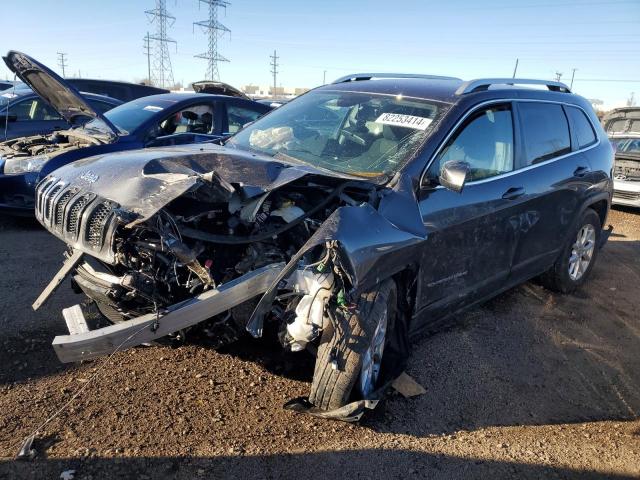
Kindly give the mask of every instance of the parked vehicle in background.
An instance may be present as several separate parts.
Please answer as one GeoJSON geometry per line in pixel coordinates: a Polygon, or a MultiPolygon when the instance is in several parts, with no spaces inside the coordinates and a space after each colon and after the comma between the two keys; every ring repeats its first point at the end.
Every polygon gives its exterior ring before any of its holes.
{"type": "Polygon", "coordinates": [[[42,224],[70,247],[64,268],[33,306],[37,309],[65,274],[71,272],[76,292],[83,292],[113,326],[91,329],[79,304],[63,311],[71,334],[55,338],[53,346],[62,362],[92,358],[167,335],[183,339],[196,325],[220,346],[237,340],[245,330],[257,338],[267,329],[277,334],[283,348],[293,352],[307,350],[317,357],[309,398],[294,405],[297,410],[354,421],[404,367],[411,336],[464,308],[488,299],[532,277],[540,276],[545,285],[561,292],[572,292],[587,280],[607,235],[603,230],[611,202],[613,151],[589,103],[561,83],[514,79],[484,79],[465,82],[455,78],[396,74],[357,74],[310,91],[261,118],[220,145],[211,144],[131,152],[89,158],[54,171],[38,185],[36,215],[42,224]],[[546,87],[545,91],[520,86],[546,87]]]}
{"type": "Polygon", "coordinates": [[[147,96],[165,93],[169,93],[169,90],[151,86],[126,82],[96,79],[76,78],[69,78],[64,80],[76,89],[82,92],[88,92],[102,95],[117,99],[126,102],[147,96]]]}
{"type": "Polygon", "coordinates": [[[640,207],[640,107],[627,107],[614,110],[606,115],[603,119],[604,126],[615,149],[614,182],[613,204],[640,207]]]}
{"type": "Polygon", "coordinates": [[[234,87],[223,82],[206,80],[192,83],[192,87],[196,93],[202,93],[222,95],[231,96],[251,100],[245,93],[234,87]]]}
{"type": "Polygon", "coordinates": [[[165,94],[148,96],[126,103],[106,112],[95,106],[64,80],[46,67],[24,54],[12,50],[5,58],[5,62],[11,70],[27,84],[61,117],[73,126],[81,116],[83,126],[44,135],[21,137],[0,143],[0,211],[33,215],[34,188],[39,179],[61,166],[89,156],[124,150],[211,141],[236,132],[245,124],[251,122],[270,110],[270,108],[249,100],[218,95],[196,94],[165,94]],[[87,116],[92,120],[85,123],[87,116]]]}
{"type": "MultiPolygon", "coordinates": [[[[26,85],[21,83],[19,87],[11,88],[0,93],[0,142],[16,138],[37,135],[46,135],[59,130],[65,130],[75,126],[80,126],[90,120],[92,116],[82,115],[74,116],[73,123],[69,123],[53,107],[26,85]]],[[[116,106],[121,105],[123,102],[114,98],[85,92],[79,93],[94,110],[101,112],[105,112],[116,106]]]]}

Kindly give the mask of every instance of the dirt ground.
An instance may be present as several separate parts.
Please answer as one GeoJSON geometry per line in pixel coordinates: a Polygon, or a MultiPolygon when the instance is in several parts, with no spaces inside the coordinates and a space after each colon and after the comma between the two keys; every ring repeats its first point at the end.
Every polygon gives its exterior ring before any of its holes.
{"type": "Polygon", "coordinates": [[[283,354],[270,345],[247,340],[218,353],[202,343],[178,347],[147,347],[119,353],[71,406],[40,433],[34,445],[39,454],[31,463],[13,460],[24,437],[83,386],[102,361],[67,366],[59,363],[50,345],[53,335],[66,332],[59,310],[80,300],[65,284],[41,311],[34,313],[29,306],[60,266],[63,245],[30,221],[0,219],[0,401],[0,478],[59,478],[62,471],[75,470],[75,479],[247,478],[640,478],[640,212],[613,210],[609,220],[616,230],[600,256],[589,285],[573,296],[555,295],[532,282],[514,289],[482,306],[459,316],[452,328],[421,339],[414,344],[408,372],[428,390],[425,395],[408,400],[394,395],[357,425],[315,419],[283,410],[284,401],[307,393],[314,362],[307,354],[283,354]]]}

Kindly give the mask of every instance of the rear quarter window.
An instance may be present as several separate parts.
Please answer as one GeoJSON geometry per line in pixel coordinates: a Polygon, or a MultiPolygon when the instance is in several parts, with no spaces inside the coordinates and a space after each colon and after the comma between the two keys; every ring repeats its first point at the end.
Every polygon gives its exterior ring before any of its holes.
{"type": "Polygon", "coordinates": [[[593,144],[598,140],[592,126],[586,115],[581,109],[574,107],[566,107],[567,113],[571,121],[572,127],[578,144],[578,148],[583,148],[593,144]]]}
{"type": "Polygon", "coordinates": [[[561,105],[557,104],[537,103],[519,103],[518,108],[520,115],[524,140],[526,165],[536,164],[570,152],[571,146],[569,128],[566,116],[561,105]]]}

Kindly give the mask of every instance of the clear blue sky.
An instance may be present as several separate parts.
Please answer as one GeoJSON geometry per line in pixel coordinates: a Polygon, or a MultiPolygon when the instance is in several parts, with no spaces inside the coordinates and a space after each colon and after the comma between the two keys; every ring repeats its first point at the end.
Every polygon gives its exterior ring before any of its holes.
{"type": "MultiPolygon", "coordinates": [[[[390,71],[452,75],[467,79],[486,76],[511,76],[516,58],[521,59],[517,76],[551,79],[557,71],[563,72],[562,81],[570,82],[572,68],[577,68],[574,90],[587,97],[603,99],[608,107],[623,104],[633,91],[640,100],[640,0],[440,0],[434,1],[328,0],[311,2],[307,0],[276,0],[266,1],[233,0],[221,20],[233,32],[220,38],[220,52],[232,62],[221,64],[221,79],[235,85],[271,83],[269,57],[276,48],[280,57],[279,85],[312,87],[322,83],[324,69],[329,81],[346,73],[358,71],[390,71]]],[[[154,0],[26,0],[6,1],[0,8],[2,23],[0,51],[20,50],[57,69],[57,51],[67,52],[70,71],[85,77],[137,80],[146,78],[146,58],[143,54],[143,36],[152,28],[143,10],[154,8],[154,0]]],[[[198,0],[167,0],[168,9],[177,19],[168,34],[178,42],[171,52],[175,80],[187,83],[202,79],[206,70],[205,61],[192,57],[206,50],[206,36],[191,23],[208,18],[205,9],[199,9],[198,0]]],[[[11,76],[2,65],[0,77],[11,76]]]]}

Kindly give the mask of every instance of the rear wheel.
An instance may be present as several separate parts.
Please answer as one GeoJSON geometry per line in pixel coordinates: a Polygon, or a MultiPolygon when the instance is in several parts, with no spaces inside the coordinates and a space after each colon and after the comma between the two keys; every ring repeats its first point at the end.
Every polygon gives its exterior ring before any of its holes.
{"type": "Polygon", "coordinates": [[[566,293],[572,292],[587,280],[592,270],[596,260],[601,233],[601,223],[598,215],[593,209],[587,209],[584,213],[555,263],[541,278],[543,285],[555,291],[566,293]]]}
{"type": "Polygon", "coordinates": [[[337,309],[334,313],[334,324],[324,330],[318,350],[309,401],[319,408],[326,410],[334,410],[347,404],[357,388],[357,393],[366,399],[375,390],[380,373],[384,348],[395,323],[397,304],[396,284],[390,279],[378,285],[377,289],[362,294],[353,310],[337,309]]]}

